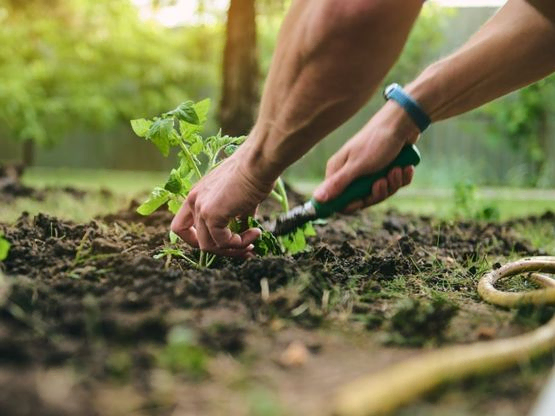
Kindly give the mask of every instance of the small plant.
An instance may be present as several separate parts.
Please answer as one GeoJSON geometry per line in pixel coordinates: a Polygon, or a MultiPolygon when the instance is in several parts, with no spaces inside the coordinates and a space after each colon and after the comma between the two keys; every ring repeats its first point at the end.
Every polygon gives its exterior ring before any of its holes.
{"type": "Polygon", "coordinates": [[[453,302],[446,298],[441,296],[436,296],[430,300],[424,299],[402,299],[396,304],[389,324],[388,333],[384,340],[387,344],[403,346],[411,346],[418,347],[430,343],[434,343],[442,340],[443,335],[451,320],[457,312],[458,308],[453,302]]]}
{"type": "Polygon", "coordinates": [[[470,219],[481,220],[498,220],[500,215],[499,210],[495,205],[491,204],[486,205],[480,202],[477,196],[477,188],[475,184],[469,181],[464,182],[455,183],[454,192],[454,211],[456,216],[470,219]]]}
{"type": "Polygon", "coordinates": [[[10,243],[5,239],[3,234],[1,232],[0,235],[0,261],[2,261],[6,259],[8,255],[10,247],[11,247],[10,243]]]}
{"type": "Polygon", "coordinates": [[[171,329],[168,335],[167,344],[157,357],[160,365],[174,373],[185,373],[195,379],[199,379],[205,376],[207,371],[208,357],[203,348],[197,345],[194,338],[194,334],[187,328],[176,326],[171,329]]]}
{"type": "MultiPolygon", "coordinates": [[[[177,213],[195,183],[219,165],[224,159],[233,154],[238,147],[245,141],[246,137],[231,137],[220,133],[205,138],[201,135],[210,107],[210,99],[198,102],[186,101],[173,110],[162,114],[150,120],[138,119],[130,121],[133,131],[139,136],[153,143],[166,158],[173,147],[178,149],[178,166],[172,169],[165,184],[154,189],[147,200],[136,209],[140,215],[149,215],[166,203],[173,215],[177,213]]],[[[260,255],[281,254],[285,251],[292,254],[306,249],[306,237],[315,234],[310,224],[287,236],[277,238],[267,231],[254,219],[250,218],[248,224],[242,224],[238,221],[232,221],[230,227],[235,231],[240,231],[247,226],[251,227],[255,226],[263,230],[262,235],[255,243],[255,252],[260,255]]],[[[184,258],[197,267],[208,267],[215,261],[215,255],[201,251],[198,261],[187,257],[177,245],[178,237],[170,232],[170,245],[165,247],[155,257],[166,258],[168,263],[172,256],[184,258]]],[[[280,203],[284,212],[289,209],[286,191],[282,180],[279,178],[271,195],[280,203]]]]}

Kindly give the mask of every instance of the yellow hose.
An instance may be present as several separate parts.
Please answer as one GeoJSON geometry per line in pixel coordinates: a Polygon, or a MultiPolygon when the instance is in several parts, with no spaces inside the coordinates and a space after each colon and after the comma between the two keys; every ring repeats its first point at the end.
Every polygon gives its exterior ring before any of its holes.
{"type": "MultiPolygon", "coordinates": [[[[450,347],[428,352],[389,367],[379,372],[363,377],[340,388],[335,398],[333,414],[339,416],[366,416],[386,414],[428,392],[446,382],[460,379],[471,375],[488,373],[510,367],[520,362],[526,362],[534,357],[545,353],[555,348],[555,316],[548,323],[529,333],[511,338],[450,347]]],[[[526,304],[542,305],[547,304],[555,304],[555,280],[535,272],[555,274],[555,257],[533,257],[510,263],[483,276],[478,285],[478,291],[482,298],[488,302],[501,306],[510,307],[526,304]],[[543,289],[517,293],[499,291],[494,286],[498,280],[523,273],[530,273],[530,278],[545,288],[543,289]]]]}

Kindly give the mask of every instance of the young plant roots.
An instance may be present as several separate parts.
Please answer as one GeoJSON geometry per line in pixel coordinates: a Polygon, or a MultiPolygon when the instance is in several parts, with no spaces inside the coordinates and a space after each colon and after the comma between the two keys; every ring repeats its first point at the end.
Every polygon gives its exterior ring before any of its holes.
{"type": "MultiPolygon", "coordinates": [[[[354,381],[340,388],[334,402],[334,414],[338,416],[365,416],[386,414],[446,382],[460,379],[472,375],[489,373],[507,368],[548,352],[555,348],[555,316],[547,324],[529,333],[512,338],[444,348],[426,353],[392,366],[381,371],[354,381]]],[[[555,274],[555,257],[532,257],[510,263],[483,276],[478,285],[478,291],[482,298],[488,302],[505,307],[513,307],[529,304],[540,305],[555,304],[555,279],[534,272],[555,274]],[[494,286],[497,281],[527,272],[529,278],[545,288],[526,292],[504,292],[497,290],[494,286]]]]}

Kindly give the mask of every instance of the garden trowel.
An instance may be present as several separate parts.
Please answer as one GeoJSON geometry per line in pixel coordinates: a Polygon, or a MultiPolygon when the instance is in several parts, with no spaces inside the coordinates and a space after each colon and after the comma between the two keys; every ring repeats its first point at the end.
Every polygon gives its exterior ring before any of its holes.
{"type": "Polygon", "coordinates": [[[337,212],[342,212],[351,202],[370,196],[372,187],[375,181],[386,176],[391,169],[397,167],[417,166],[421,160],[419,150],[413,145],[406,145],[401,151],[397,157],[387,166],[381,170],[371,175],[361,177],[352,182],[343,192],[340,196],[333,200],[323,203],[318,202],[313,198],[308,201],[304,204],[296,207],[278,217],[273,227],[273,234],[279,236],[288,234],[310,221],[328,217],[337,212]]]}

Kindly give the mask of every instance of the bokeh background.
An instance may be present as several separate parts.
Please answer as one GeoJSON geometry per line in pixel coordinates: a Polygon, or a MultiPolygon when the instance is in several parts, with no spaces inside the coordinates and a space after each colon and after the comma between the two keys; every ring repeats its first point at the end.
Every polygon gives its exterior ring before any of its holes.
{"type": "MultiPolygon", "coordinates": [[[[164,171],[174,164],[174,159],[164,159],[153,151],[151,145],[134,136],[129,125],[129,119],[152,116],[172,108],[186,99],[198,100],[209,97],[214,101],[207,130],[214,133],[221,127],[226,133],[247,133],[252,123],[280,24],[290,1],[283,0],[0,0],[0,163],[25,161],[30,175],[47,176],[54,170],[64,175],[79,175],[92,169],[109,173],[115,171],[164,171]]],[[[550,188],[555,184],[555,144],[555,78],[552,77],[461,117],[434,125],[424,136],[420,145],[425,161],[418,171],[414,188],[451,189],[463,181],[477,186],[503,187],[550,188]]],[[[468,1],[444,0],[426,4],[400,60],[384,82],[408,82],[430,63],[458,47],[497,10],[504,1],[488,0],[468,1]]],[[[291,181],[314,183],[323,177],[326,159],[358,130],[382,104],[381,94],[377,94],[361,111],[288,170],[286,177],[291,181]]]]}

